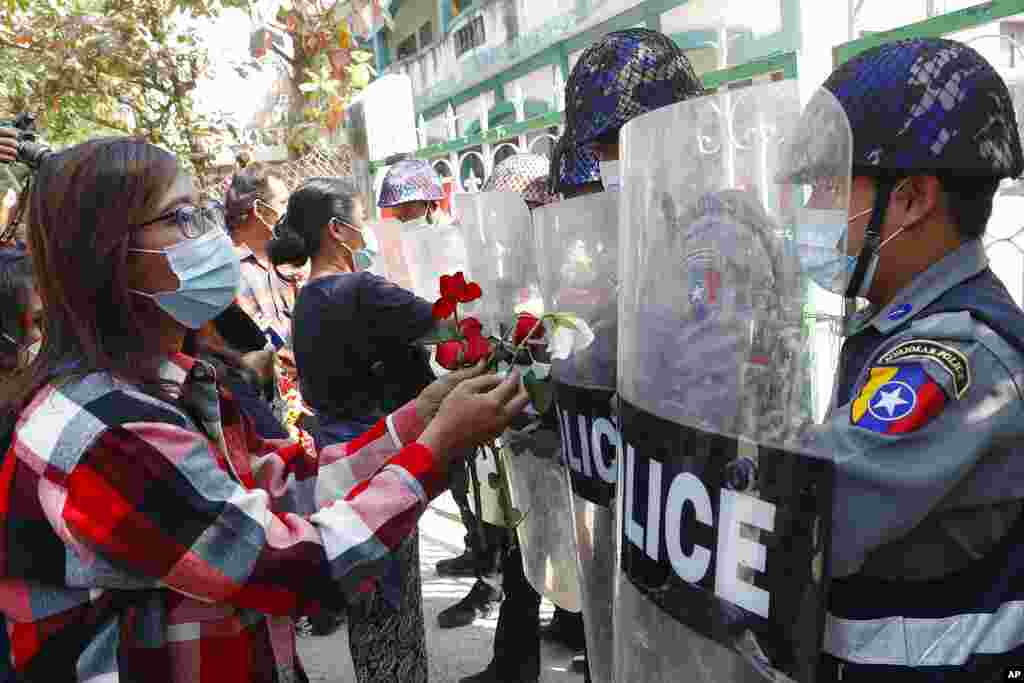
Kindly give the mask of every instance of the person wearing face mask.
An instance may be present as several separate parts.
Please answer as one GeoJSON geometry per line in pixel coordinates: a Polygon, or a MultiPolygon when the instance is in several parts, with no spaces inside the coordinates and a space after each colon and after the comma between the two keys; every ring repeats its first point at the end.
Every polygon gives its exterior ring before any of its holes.
{"type": "MultiPolygon", "coordinates": [[[[1000,181],[1022,175],[1024,160],[1013,102],[1004,80],[982,56],[965,44],[943,39],[913,39],[886,44],[863,53],[836,69],[823,85],[846,112],[853,135],[853,180],[846,200],[844,183],[818,183],[810,197],[802,231],[817,236],[802,254],[806,273],[823,287],[848,297],[864,297],[869,306],[849,318],[827,425],[814,433],[812,448],[833,453],[836,470],[831,547],[831,583],[822,680],[999,681],[1006,667],[1020,663],[1024,626],[1018,602],[1024,582],[1024,461],[1020,458],[1024,440],[1024,314],[990,268],[982,241],[1000,181]]],[[[813,98],[802,129],[811,143],[820,127],[813,98]]]]}
{"type": "Polygon", "coordinates": [[[702,94],[703,88],[688,59],[670,37],[649,29],[635,28],[608,33],[587,49],[576,63],[565,86],[566,102],[565,130],[552,153],[550,176],[554,191],[561,191],[560,180],[563,170],[590,163],[589,157],[596,157],[600,165],[600,178],[605,191],[619,190],[622,182],[619,166],[619,131],[629,120],[652,110],[702,94]],[[620,77],[608,81],[608,73],[632,73],[632,78],[620,77]]]}
{"type": "Polygon", "coordinates": [[[431,224],[443,225],[450,224],[452,219],[440,206],[445,197],[441,179],[428,161],[419,159],[407,159],[395,163],[388,171],[383,181],[377,206],[382,209],[389,209],[394,217],[404,223],[421,220],[431,224]]]}
{"type": "MultiPolygon", "coordinates": [[[[566,243],[555,248],[569,257],[552,278],[552,307],[575,313],[587,320],[596,337],[592,346],[567,360],[552,364],[552,375],[558,385],[557,404],[571,423],[582,420],[591,425],[599,419],[615,424],[610,405],[616,386],[618,303],[618,197],[622,187],[619,140],[622,127],[638,116],[703,94],[704,89],[686,55],[668,36],[643,27],[608,33],[585,50],[574,67],[565,87],[565,129],[552,154],[550,173],[553,191],[567,191],[575,195],[604,191],[613,194],[588,203],[582,199],[571,199],[578,211],[562,205],[560,210],[583,216],[591,212],[595,219],[583,222],[575,240],[586,253],[573,259],[566,243]],[[601,186],[576,188],[565,181],[597,161],[601,186]]],[[[577,537],[578,546],[593,548],[599,559],[585,567],[580,586],[591,585],[591,595],[606,592],[608,600],[592,599],[585,605],[588,645],[597,647],[599,662],[594,671],[584,670],[602,681],[612,679],[610,636],[611,568],[614,563],[614,497],[600,481],[578,477],[573,483],[579,508],[594,512],[593,539],[577,537]],[[588,498],[579,492],[603,492],[588,498]]],[[[574,440],[572,433],[562,433],[563,443],[574,440]]]]}
{"type": "Polygon", "coordinates": [[[27,369],[0,385],[0,412],[11,426],[0,491],[0,520],[7,532],[2,541],[0,612],[8,619],[14,669],[22,681],[61,681],[98,678],[175,682],[307,680],[296,654],[292,617],[326,607],[339,608],[382,568],[415,526],[430,499],[443,490],[448,462],[502,431],[529,399],[515,381],[482,375],[483,366],[448,376],[378,423],[361,440],[307,454],[301,444],[261,440],[228,392],[221,391],[211,366],[182,354],[184,338],[228,309],[239,288],[239,262],[218,207],[201,205],[193,181],[171,153],[135,138],[110,138],[86,142],[51,156],[38,170],[29,202],[29,236],[45,323],[42,348],[27,369]]]}
{"type": "MultiPolygon", "coordinates": [[[[315,437],[321,447],[356,438],[434,379],[425,350],[414,342],[435,328],[431,303],[371,272],[377,252],[372,234],[364,225],[364,207],[353,183],[339,178],[316,178],[306,181],[288,200],[287,209],[267,250],[274,264],[298,264],[311,261],[310,278],[298,295],[294,315],[294,347],[302,395],[316,413],[320,427],[315,437]]],[[[351,655],[360,681],[426,681],[427,669],[417,537],[413,532],[379,586],[350,607],[348,615],[351,655]]]]}
{"type": "MultiPolygon", "coordinates": [[[[283,180],[264,164],[247,162],[232,178],[232,183],[226,194],[225,210],[227,227],[236,245],[241,268],[241,285],[236,302],[241,311],[250,318],[266,337],[266,349],[272,352],[269,370],[275,381],[270,397],[277,420],[285,423],[289,411],[308,413],[300,392],[293,391],[298,379],[291,345],[292,315],[296,294],[302,282],[302,271],[287,266],[288,273],[270,263],[267,253],[267,245],[273,236],[274,226],[283,214],[289,192],[283,180]]],[[[306,420],[294,426],[300,438],[309,438],[307,431],[315,431],[315,425],[306,420]]]]}
{"type": "MultiPolygon", "coordinates": [[[[239,293],[238,302],[242,309],[263,328],[270,344],[278,351],[284,350],[291,336],[291,316],[296,294],[296,284],[281,277],[267,256],[267,246],[274,234],[274,226],[283,214],[288,198],[288,189],[284,182],[263,164],[253,163],[236,173],[225,198],[225,207],[227,227],[237,246],[241,267],[242,286],[239,293]]],[[[285,351],[286,363],[291,361],[290,352],[285,351]]]]}

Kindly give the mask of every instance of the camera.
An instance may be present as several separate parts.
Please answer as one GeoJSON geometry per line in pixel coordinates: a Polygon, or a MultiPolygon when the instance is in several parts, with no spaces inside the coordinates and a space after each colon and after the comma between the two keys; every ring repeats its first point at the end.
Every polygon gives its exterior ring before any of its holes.
{"type": "Polygon", "coordinates": [[[17,161],[25,164],[34,170],[52,153],[51,148],[37,141],[38,137],[36,131],[36,116],[28,112],[22,112],[13,121],[5,122],[0,122],[0,126],[11,127],[18,131],[17,161]]]}

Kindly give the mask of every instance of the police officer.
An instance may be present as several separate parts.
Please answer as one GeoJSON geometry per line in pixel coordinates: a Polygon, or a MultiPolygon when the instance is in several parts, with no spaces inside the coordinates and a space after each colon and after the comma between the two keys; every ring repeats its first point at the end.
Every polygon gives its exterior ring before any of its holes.
{"type": "Polygon", "coordinates": [[[445,223],[447,217],[440,205],[445,196],[441,179],[428,161],[417,159],[406,159],[396,163],[388,170],[383,181],[378,204],[379,208],[392,209],[397,219],[404,223],[423,218],[429,223],[445,223]]]}
{"type": "MultiPolygon", "coordinates": [[[[584,51],[573,69],[565,89],[565,132],[556,145],[551,164],[551,178],[556,180],[597,158],[602,186],[605,191],[618,191],[622,184],[619,162],[619,134],[622,127],[632,119],[653,110],[703,94],[703,87],[687,57],[667,35],[647,29],[636,28],[608,33],[584,51]]],[[[615,384],[617,306],[613,296],[612,301],[591,312],[589,321],[597,338],[591,349],[572,360],[574,379],[579,380],[585,375],[590,375],[583,384],[599,384],[613,392],[615,384]]],[[[599,528],[606,529],[609,537],[614,535],[609,513],[599,528]]],[[[597,637],[598,624],[592,623],[588,625],[595,643],[604,641],[597,637]]],[[[610,674],[610,664],[599,669],[596,674],[600,679],[610,674]]],[[[615,292],[616,282],[607,282],[604,289],[615,292]]],[[[607,253],[617,259],[617,249],[613,246],[607,253]]],[[[614,263],[603,271],[618,273],[614,263]]],[[[572,190],[558,183],[557,191],[572,190]]],[[[608,613],[601,620],[611,620],[608,613]]],[[[609,585],[608,603],[612,598],[609,585]]],[[[570,435],[562,434],[563,441],[570,435]]],[[[606,418],[611,415],[593,415],[606,418]]]]}
{"type": "MultiPolygon", "coordinates": [[[[1021,175],[1024,163],[1013,105],[1005,83],[987,61],[968,46],[945,39],[915,39],[886,44],[862,54],[836,70],[824,84],[846,111],[854,136],[853,176],[848,207],[837,218],[836,232],[847,235],[831,267],[817,261],[807,273],[836,293],[866,298],[870,306],[850,321],[828,423],[816,436],[815,451],[835,453],[836,477],[831,566],[833,577],[820,680],[990,681],[1024,656],[1024,612],[1019,601],[1024,587],[1024,401],[1024,315],[989,268],[982,240],[1000,180],[1021,175]]],[[[810,198],[810,208],[843,188],[820,183],[810,198]]]]}

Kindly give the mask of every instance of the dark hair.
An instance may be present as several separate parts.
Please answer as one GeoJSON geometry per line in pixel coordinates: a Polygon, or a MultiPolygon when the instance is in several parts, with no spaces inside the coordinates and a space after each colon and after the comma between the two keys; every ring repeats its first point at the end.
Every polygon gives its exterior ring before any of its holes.
{"type": "Polygon", "coordinates": [[[4,336],[0,341],[0,370],[11,371],[17,367],[17,352],[24,343],[27,332],[25,313],[28,312],[33,285],[32,266],[30,257],[24,249],[14,248],[2,248],[0,252],[0,331],[4,336]]]}
{"type": "Polygon", "coordinates": [[[961,237],[965,239],[978,239],[983,236],[992,212],[994,198],[1000,183],[999,178],[981,177],[958,177],[951,174],[939,174],[938,178],[945,194],[946,206],[950,217],[954,222],[961,237]]]}
{"type": "Polygon", "coordinates": [[[286,213],[275,228],[276,236],[268,243],[267,253],[274,266],[287,265],[301,265],[318,254],[321,247],[323,228],[333,217],[349,224],[356,223],[355,210],[359,192],[353,182],[342,178],[332,177],[319,177],[308,180],[290,196],[286,213]]]}
{"type": "Polygon", "coordinates": [[[226,226],[230,232],[242,225],[248,218],[257,199],[266,202],[270,194],[270,180],[274,178],[283,182],[280,176],[275,173],[272,168],[264,164],[257,162],[249,165],[233,176],[231,185],[225,197],[225,212],[226,226]]]}
{"type": "Polygon", "coordinates": [[[153,219],[181,171],[176,158],[167,151],[141,140],[129,138],[102,138],[79,144],[49,157],[37,171],[29,201],[28,236],[37,286],[45,314],[43,344],[33,363],[0,386],[0,412],[9,415],[17,411],[42,386],[60,375],[83,374],[99,370],[113,372],[156,396],[169,397],[166,385],[158,379],[159,352],[146,344],[151,335],[140,320],[143,303],[128,291],[127,276],[129,238],[140,224],[153,219]]]}
{"type": "Polygon", "coordinates": [[[252,162],[252,158],[251,153],[245,150],[237,152],[235,159],[238,166],[243,169],[247,167],[252,162]]]}

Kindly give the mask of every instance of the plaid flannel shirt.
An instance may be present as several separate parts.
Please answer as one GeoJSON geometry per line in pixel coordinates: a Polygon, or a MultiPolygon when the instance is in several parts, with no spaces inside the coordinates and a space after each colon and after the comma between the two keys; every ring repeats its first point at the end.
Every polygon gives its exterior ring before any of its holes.
{"type": "Polygon", "coordinates": [[[443,477],[432,470],[432,452],[415,441],[424,427],[410,402],[353,442],[324,449],[316,459],[294,444],[266,442],[257,436],[230,396],[218,389],[209,365],[180,356],[164,365],[165,374],[181,384],[181,407],[154,398],[103,372],[43,387],[19,416],[10,450],[0,466],[0,608],[7,618],[15,669],[29,681],[276,682],[307,680],[296,654],[292,616],[343,605],[345,595],[362,589],[415,526],[428,501],[444,489],[443,477]]]}
{"type": "Polygon", "coordinates": [[[287,345],[291,336],[291,312],[295,304],[296,286],[280,278],[272,267],[260,261],[247,246],[236,246],[241,268],[241,284],[236,301],[245,313],[266,333],[269,327],[279,337],[282,344],[287,345]]]}

